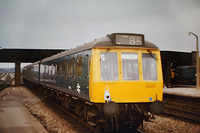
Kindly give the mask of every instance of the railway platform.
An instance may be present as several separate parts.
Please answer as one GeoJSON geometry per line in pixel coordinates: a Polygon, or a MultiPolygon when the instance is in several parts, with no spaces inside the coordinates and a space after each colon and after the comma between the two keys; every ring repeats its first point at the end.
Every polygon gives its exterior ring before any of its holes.
{"type": "Polygon", "coordinates": [[[29,111],[23,104],[16,101],[0,101],[0,132],[3,133],[47,133],[46,129],[45,129],[39,121],[31,115],[29,111]]]}
{"type": "Polygon", "coordinates": [[[164,110],[164,114],[169,114],[167,115],[175,116],[182,119],[198,122],[199,124],[200,120],[200,89],[198,89],[194,86],[179,86],[181,87],[171,88],[164,88],[163,91],[163,96],[164,110]]]}
{"type": "Polygon", "coordinates": [[[20,100],[22,100],[23,97],[21,92],[19,91],[21,87],[14,87],[14,81],[11,82],[11,87],[8,87],[2,90],[0,90],[0,133],[48,133],[44,127],[42,125],[30,112],[20,100]]]}
{"type": "Polygon", "coordinates": [[[172,88],[164,88],[163,91],[164,96],[165,94],[174,95],[187,97],[200,98],[200,89],[197,89],[193,87],[189,88],[191,87],[176,87],[172,88]]]}

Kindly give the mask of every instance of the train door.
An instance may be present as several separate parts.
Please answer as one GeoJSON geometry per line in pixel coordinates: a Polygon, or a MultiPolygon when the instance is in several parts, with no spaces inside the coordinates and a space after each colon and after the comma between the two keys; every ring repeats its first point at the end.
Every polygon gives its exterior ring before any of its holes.
{"type": "Polygon", "coordinates": [[[80,97],[85,98],[83,99],[88,99],[89,101],[89,74],[90,58],[90,54],[85,51],[86,52],[83,52],[77,55],[76,62],[76,90],[79,95],[80,93],[80,97]]]}
{"type": "Polygon", "coordinates": [[[76,55],[72,55],[68,57],[69,61],[68,59],[68,74],[66,88],[68,88],[70,90],[74,93],[76,89],[76,83],[75,85],[76,79],[75,75],[76,65],[76,55]]]}
{"type": "Polygon", "coordinates": [[[84,85],[84,75],[83,77],[84,73],[83,70],[84,60],[84,56],[81,54],[80,53],[77,57],[76,62],[76,79],[75,77],[76,85],[76,90],[78,94],[82,94],[83,93],[85,88],[83,87],[84,85]]]}

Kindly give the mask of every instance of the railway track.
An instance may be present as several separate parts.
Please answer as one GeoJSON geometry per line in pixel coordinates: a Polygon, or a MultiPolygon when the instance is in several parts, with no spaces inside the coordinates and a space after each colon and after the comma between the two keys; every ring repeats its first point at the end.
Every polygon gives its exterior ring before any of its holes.
{"type": "Polygon", "coordinates": [[[0,78],[0,79],[6,75],[6,73],[1,73],[0,78]]]}
{"type": "Polygon", "coordinates": [[[93,127],[84,122],[85,121],[79,118],[75,115],[66,109],[61,106],[57,101],[53,100],[46,96],[41,93],[43,92],[39,92],[42,90],[32,87],[34,86],[28,86],[29,89],[34,93],[44,100],[48,102],[60,110],[65,114],[67,122],[71,123],[72,125],[72,127],[76,128],[77,132],[86,133],[92,133],[94,132],[95,133],[99,131],[97,130],[93,127]]]}
{"type": "Polygon", "coordinates": [[[6,73],[8,74],[2,74],[4,75],[0,77],[0,90],[4,89],[5,87],[9,85],[12,80],[12,78],[11,74],[10,74],[6,73]]]}
{"type": "Polygon", "coordinates": [[[200,98],[191,97],[187,97],[174,95],[164,94],[163,98],[164,106],[164,114],[172,115],[174,116],[188,120],[194,121],[196,122],[200,122],[200,98]]]}

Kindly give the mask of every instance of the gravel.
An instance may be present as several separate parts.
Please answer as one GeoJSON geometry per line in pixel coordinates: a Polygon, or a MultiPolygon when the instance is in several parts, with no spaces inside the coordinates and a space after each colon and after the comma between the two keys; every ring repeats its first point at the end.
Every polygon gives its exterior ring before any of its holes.
{"type": "MultiPolygon", "coordinates": [[[[197,124],[190,122],[185,121],[167,116],[155,116],[155,119],[151,122],[144,122],[144,132],[153,133],[200,133],[200,124],[197,124]]],[[[141,130],[141,127],[140,128],[141,130]]]]}
{"type": "MultiPolygon", "coordinates": [[[[0,93],[0,100],[7,100],[11,101],[14,100],[23,103],[30,111],[43,125],[47,130],[48,132],[53,133],[77,133],[82,131],[78,131],[76,126],[74,126],[74,121],[71,120],[63,114],[60,110],[56,108],[52,105],[50,105],[46,102],[41,100],[37,96],[24,86],[19,86],[21,87],[8,87],[2,91],[0,93]]],[[[150,122],[144,122],[144,127],[143,131],[149,133],[200,133],[200,123],[195,123],[184,121],[167,116],[155,116],[155,119],[150,122]]],[[[141,126],[140,129],[142,128],[141,126]]]]}

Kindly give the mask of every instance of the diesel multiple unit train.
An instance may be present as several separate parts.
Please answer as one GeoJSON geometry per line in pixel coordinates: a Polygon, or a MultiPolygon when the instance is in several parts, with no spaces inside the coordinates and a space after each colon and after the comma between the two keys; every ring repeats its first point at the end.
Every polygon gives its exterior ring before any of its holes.
{"type": "Polygon", "coordinates": [[[114,33],[72,49],[66,51],[45,59],[38,61],[23,68],[23,80],[26,84],[31,85],[42,92],[46,96],[55,100],[62,106],[70,111],[92,126],[98,128],[104,129],[107,131],[117,130],[121,127],[127,126],[128,127],[137,127],[141,125],[144,120],[149,120],[149,117],[154,114],[156,115],[162,113],[163,109],[163,105],[162,101],[163,95],[163,82],[161,62],[160,52],[157,46],[145,40],[143,34],[119,33],[114,33]]]}
{"type": "Polygon", "coordinates": [[[196,85],[196,66],[179,66],[175,69],[174,76],[173,81],[174,79],[174,84],[178,84],[189,85],[196,85]]]}

